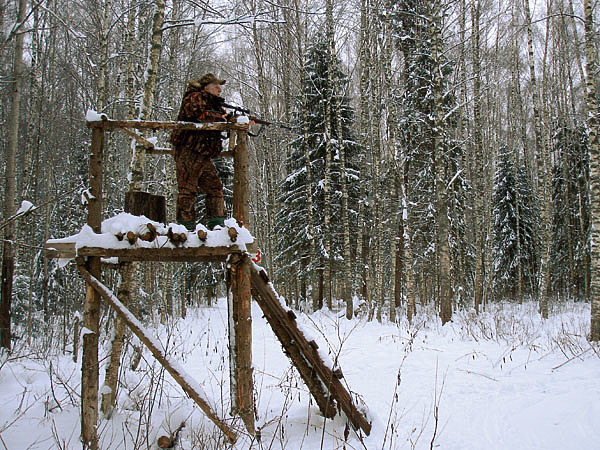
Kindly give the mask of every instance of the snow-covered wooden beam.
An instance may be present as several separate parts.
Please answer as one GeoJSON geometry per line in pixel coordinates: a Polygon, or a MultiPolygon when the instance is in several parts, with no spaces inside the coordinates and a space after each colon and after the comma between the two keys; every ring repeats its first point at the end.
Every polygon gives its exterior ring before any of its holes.
{"type": "Polygon", "coordinates": [[[158,342],[146,331],[141,323],[121,302],[108,288],[86,270],[85,266],[85,262],[83,258],[78,258],[77,262],[79,270],[86,282],[93,287],[96,292],[116,311],[125,322],[131,330],[150,351],[156,359],[169,373],[173,378],[182,388],[198,405],[205,414],[225,435],[233,444],[237,439],[237,435],[212,409],[202,394],[202,389],[198,383],[188,374],[184,370],[177,362],[165,354],[165,352],[159,348],[158,342]]]}
{"type": "MultiPolygon", "coordinates": [[[[184,262],[225,262],[230,255],[246,253],[239,249],[237,245],[226,247],[222,246],[216,247],[202,246],[198,247],[162,248],[146,248],[148,247],[119,249],[114,248],[84,247],[76,249],[76,243],[45,243],[46,255],[51,258],[66,259],[72,259],[78,256],[87,257],[92,256],[106,258],[110,258],[114,257],[119,258],[121,262],[138,261],[184,262]]],[[[246,244],[247,251],[251,254],[256,252],[256,244],[246,244]]]]}
{"type": "Polygon", "coordinates": [[[116,120],[105,119],[101,120],[86,121],[86,126],[91,129],[98,128],[108,131],[112,130],[129,128],[133,129],[148,130],[171,130],[175,129],[201,131],[225,131],[229,130],[242,131],[248,132],[249,125],[242,123],[217,122],[211,123],[200,123],[176,121],[153,121],[131,120],[116,120]]]}

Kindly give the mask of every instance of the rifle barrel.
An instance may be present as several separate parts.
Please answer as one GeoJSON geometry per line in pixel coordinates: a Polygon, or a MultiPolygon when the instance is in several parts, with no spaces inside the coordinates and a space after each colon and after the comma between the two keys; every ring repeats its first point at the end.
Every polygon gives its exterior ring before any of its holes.
{"type": "Polygon", "coordinates": [[[270,122],[259,118],[252,114],[250,110],[240,107],[228,104],[229,103],[223,103],[222,106],[229,109],[233,109],[235,111],[243,114],[248,115],[249,119],[253,121],[257,124],[268,126],[275,125],[281,128],[289,130],[293,129],[291,126],[277,122],[270,122]]]}

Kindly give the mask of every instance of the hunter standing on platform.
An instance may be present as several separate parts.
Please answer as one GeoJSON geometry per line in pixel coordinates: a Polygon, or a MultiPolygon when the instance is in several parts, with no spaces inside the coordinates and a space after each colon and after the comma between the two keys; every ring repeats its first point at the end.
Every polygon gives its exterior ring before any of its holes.
{"type": "MultiPolygon", "coordinates": [[[[194,204],[198,191],[206,195],[205,204],[207,221],[206,226],[210,231],[217,225],[224,226],[225,211],[223,185],[211,160],[222,151],[222,140],[220,131],[173,130],[170,140],[173,145],[178,187],[177,206],[177,221],[190,230],[194,230],[196,222],[196,213],[194,204]]],[[[224,99],[220,96],[225,79],[218,79],[213,73],[207,73],[197,80],[190,80],[183,97],[177,120],[189,122],[223,122],[227,120],[226,112],[223,108],[224,99]]]]}

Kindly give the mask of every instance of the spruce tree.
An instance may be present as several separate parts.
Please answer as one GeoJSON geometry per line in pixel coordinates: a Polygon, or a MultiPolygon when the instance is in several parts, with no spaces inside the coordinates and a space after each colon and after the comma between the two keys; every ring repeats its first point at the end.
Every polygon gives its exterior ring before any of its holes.
{"type": "Polygon", "coordinates": [[[574,129],[563,126],[554,135],[554,152],[557,156],[554,161],[552,184],[552,196],[554,216],[552,223],[552,246],[550,262],[551,266],[551,287],[555,296],[582,299],[586,298],[589,291],[590,269],[590,235],[589,184],[589,152],[585,130],[579,126],[574,129]]]}
{"type": "MultiPolygon", "coordinates": [[[[351,234],[356,232],[356,216],[359,188],[359,173],[356,163],[360,148],[353,134],[354,114],[347,94],[348,78],[339,68],[333,79],[339,80],[332,87],[328,80],[327,42],[321,34],[317,36],[307,51],[303,82],[303,94],[296,99],[295,112],[295,129],[299,130],[297,137],[290,143],[286,166],[287,175],[282,183],[279,201],[282,206],[275,217],[278,239],[278,266],[287,273],[279,275],[298,277],[302,282],[310,278],[310,283],[314,283],[314,278],[307,275],[312,273],[326,260],[341,261],[342,231],[334,219],[340,217],[341,202],[339,152],[344,150],[346,163],[346,179],[348,188],[351,234]],[[335,113],[331,123],[333,151],[331,197],[331,210],[334,221],[330,230],[325,230],[323,224],[325,202],[322,177],[325,171],[325,117],[326,105],[333,101],[342,124],[340,137],[335,113]],[[314,236],[316,247],[316,262],[310,258],[308,216],[306,196],[307,188],[306,166],[310,164],[313,201],[314,236]],[[324,252],[326,239],[331,239],[332,254],[328,255],[324,252]],[[308,147],[308,162],[305,156],[308,147]]],[[[338,60],[336,67],[341,68],[342,64],[338,60]]]]}
{"type": "Polygon", "coordinates": [[[535,293],[539,256],[537,237],[538,230],[536,224],[538,217],[535,194],[529,176],[524,168],[515,166],[512,153],[504,146],[498,157],[498,164],[494,179],[494,184],[492,213],[494,218],[492,231],[493,241],[492,245],[494,257],[493,272],[493,282],[494,290],[498,297],[516,300],[519,292],[519,279],[522,280],[523,294],[531,294],[535,293]]]}

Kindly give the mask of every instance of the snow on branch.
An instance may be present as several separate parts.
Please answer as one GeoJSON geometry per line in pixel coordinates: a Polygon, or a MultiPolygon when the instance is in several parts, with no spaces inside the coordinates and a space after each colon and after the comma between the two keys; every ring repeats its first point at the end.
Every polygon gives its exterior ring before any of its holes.
{"type": "Polygon", "coordinates": [[[269,13],[267,12],[257,14],[251,15],[246,15],[229,19],[225,18],[221,20],[202,20],[202,19],[178,21],[165,21],[167,25],[163,27],[163,31],[167,30],[171,28],[193,26],[199,27],[203,25],[247,25],[255,23],[280,24],[288,23],[284,20],[278,19],[271,19],[260,17],[269,13]]]}

